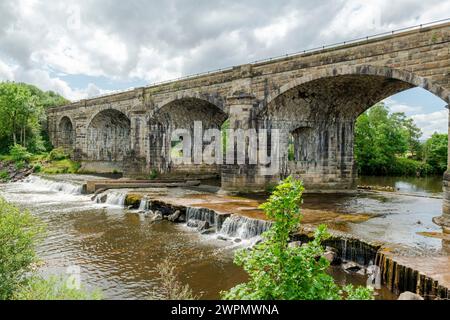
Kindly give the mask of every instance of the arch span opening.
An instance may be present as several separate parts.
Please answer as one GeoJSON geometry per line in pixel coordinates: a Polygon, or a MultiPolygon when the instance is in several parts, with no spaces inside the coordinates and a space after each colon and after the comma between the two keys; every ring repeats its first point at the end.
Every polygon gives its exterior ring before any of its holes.
{"type": "Polygon", "coordinates": [[[354,145],[355,122],[358,117],[375,104],[403,91],[419,86],[424,87],[435,94],[440,93],[446,98],[446,91],[428,80],[403,72],[399,72],[386,68],[361,68],[339,72],[323,72],[323,77],[317,77],[309,81],[305,78],[301,78],[282,88],[278,96],[269,98],[267,104],[263,106],[257,117],[259,128],[280,129],[280,175],[276,179],[282,178],[292,174],[303,179],[307,188],[311,191],[339,191],[356,189],[357,168],[355,164],[354,145]]]}
{"type": "Polygon", "coordinates": [[[61,120],[59,124],[59,141],[58,146],[64,149],[65,151],[70,153],[73,152],[75,145],[75,132],[74,127],[71,120],[67,117],[66,116],[61,119],[61,120]]]}
{"type": "Polygon", "coordinates": [[[149,123],[150,131],[150,162],[151,170],[155,169],[163,173],[168,173],[176,175],[201,175],[208,176],[220,174],[220,165],[214,164],[208,164],[203,161],[198,164],[199,154],[204,152],[205,144],[201,150],[193,144],[197,132],[201,126],[202,134],[202,139],[206,130],[213,129],[220,129],[227,118],[226,113],[218,106],[206,100],[195,98],[181,98],[170,102],[161,107],[154,115],[149,123]],[[186,136],[190,136],[192,143],[189,150],[185,148],[186,136]],[[189,164],[182,160],[186,157],[190,158],[189,164]]]}
{"type": "Polygon", "coordinates": [[[88,127],[87,156],[89,161],[123,162],[124,156],[130,151],[130,131],[131,123],[129,118],[120,111],[109,109],[100,112],[93,118],[88,127]]]}

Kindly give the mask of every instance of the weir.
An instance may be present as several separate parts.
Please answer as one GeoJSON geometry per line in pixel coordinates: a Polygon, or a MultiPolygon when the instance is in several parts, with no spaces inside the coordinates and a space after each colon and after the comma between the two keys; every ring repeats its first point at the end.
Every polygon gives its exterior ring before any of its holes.
{"type": "MultiPolygon", "coordinates": [[[[405,256],[402,251],[383,243],[367,241],[343,232],[332,230],[332,237],[324,242],[324,246],[330,247],[335,249],[340,259],[344,261],[352,261],[364,267],[375,265],[379,267],[382,281],[394,294],[399,294],[405,291],[417,292],[427,299],[450,299],[447,267],[450,262],[448,256],[436,256],[430,257],[422,256],[405,256]]],[[[252,201],[245,202],[243,198],[215,198],[202,194],[192,194],[189,199],[183,198],[183,194],[176,191],[177,197],[169,197],[165,194],[157,195],[162,191],[141,190],[140,201],[134,205],[136,210],[141,211],[160,210],[166,218],[178,210],[181,215],[185,214],[186,220],[206,221],[215,228],[214,238],[232,241],[236,239],[244,240],[257,239],[272,226],[272,222],[240,214],[227,214],[222,210],[231,210],[229,206],[225,206],[217,199],[222,199],[228,205],[234,201],[241,213],[249,212],[255,215],[251,209],[252,201]],[[210,208],[202,207],[202,203],[209,204],[210,208]],[[214,209],[216,205],[221,210],[214,209]],[[192,205],[189,201],[196,204],[192,205]]],[[[79,183],[63,183],[40,177],[31,176],[24,183],[41,188],[63,193],[81,195],[81,187],[79,183]]],[[[109,206],[125,208],[130,192],[136,198],[135,190],[108,190],[93,197],[93,203],[102,203],[109,206]]],[[[293,242],[306,242],[310,240],[314,230],[314,225],[304,224],[302,230],[291,238],[293,242]]],[[[310,220],[305,209],[306,221],[310,220]]]]}

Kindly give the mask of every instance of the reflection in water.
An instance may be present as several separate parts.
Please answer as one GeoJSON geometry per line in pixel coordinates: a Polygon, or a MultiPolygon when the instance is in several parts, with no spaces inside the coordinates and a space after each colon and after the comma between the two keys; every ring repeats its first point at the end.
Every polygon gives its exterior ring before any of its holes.
{"type": "Polygon", "coordinates": [[[393,188],[397,191],[403,193],[413,193],[423,195],[433,196],[437,196],[442,195],[442,180],[443,180],[441,176],[433,176],[421,178],[409,177],[379,177],[363,176],[359,178],[358,185],[374,186],[383,187],[388,186],[393,188]]]}

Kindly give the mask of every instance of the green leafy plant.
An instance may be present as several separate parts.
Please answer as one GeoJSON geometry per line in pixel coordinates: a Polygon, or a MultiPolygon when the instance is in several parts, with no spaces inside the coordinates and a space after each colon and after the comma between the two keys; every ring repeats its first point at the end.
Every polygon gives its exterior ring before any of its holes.
{"type": "Polygon", "coordinates": [[[55,148],[57,149],[53,149],[49,154],[48,157],[50,161],[57,161],[64,160],[69,158],[69,155],[61,148],[55,148]]]}
{"type": "Polygon", "coordinates": [[[153,169],[149,176],[150,181],[151,180],[154,180],[158,178],[159,174],[157,170],[153,169]]]}
{"type": "Polygon", "coordinates": [[[17,144],[14,144],[10,149],[10,155],[13,161],[17,163],[24,162],[28,162],[30,159],[32,155],[32,154],[28,152],[27,148],[21,145],[17,144]]]}
{"type": "Polygon", "coordinates": [[[291,234],[298,229],[302,217],[300,210],[304,188],[301,182],[290,177],[278,185],[267,202],[261,206],[268,218],[274,221],[273,227],[263,235],[263,241],[252,248],[238,251],[235,257],[235,263],[243,268],[248,273],[249,279],[246,283],[241,284],[222,294],[224,299],[251,300],[338,300],[346,297],[354,299],[372,299],[371,289],[361,288],[355,289],[348,287],[341,289],[335,283],[333,278],[326,272],[330,265],[328,261],[323,257],[324,251],[322,244],[329,236],[325,226],[321,226],[316,230],[314,239],[310,242],[299,247],[288,246],[291,234]]]}
{"type": "Polygon", "coordinates": [[[33,172],[36,173],[40,173],[42,170],[42,165],[38,163],[34,165],[33,168],[33,172]]]}
{"type": "Polygon", "coordinates": [[[47,300],[45,301],[54,300],[102,300],[102,291],[96,290],[89,292],[83,288],[73,288],[65,278],[56,276],[52,276],[48,279],[44,279],[40,277],[33,277],[24,285],[19,288],[13,295],[13,300],[47,300]]]}
{"type": "Polygon", "coordinates": [[[10,180],[10,176],[8,171],[6,170],[1,170],[0,173],[0,182],[6,182],[10,180]]]}
{"type": "Polygon", "coordinates": [[[10,299],[15,291],[21,286],[27,283],[27,276],[32,270],[33,264],[37,262],[37,257],[35,251],[35,246],[42,238],[44,227],[41,222],[27,211],[22,211],[0,198],[0,300],[10,299]]]}

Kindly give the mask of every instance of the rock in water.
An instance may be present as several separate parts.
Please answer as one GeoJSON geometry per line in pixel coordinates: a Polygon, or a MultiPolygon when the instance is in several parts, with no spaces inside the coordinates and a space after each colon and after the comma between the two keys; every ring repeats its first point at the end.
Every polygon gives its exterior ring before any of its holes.
{"type": "Polygon", "coordinates": [[[216,232],[215,228],[211,228],[201,231],[202,236],[203,235],[214,234],[216,232]]]}
{"type": "Polygon", "coordinates": [[[399,296],[398,300],[424,300],[424,298],[417,294],[408,291],[403,293],[399,296]]]}
{"type": "Polygon", "coordinates": [[[178,209],[177,211],[175,211],[172,215],[168,216],[168,220],[172,222],[177,222],[179,219],[181,215],[181,213],[178,209]]]}
{"type": "Polygon", "coordinates": [[[326,251],[323,256],[330,264],[331,265],[339,265],[341,262],[339,257],[337,253],[333,251],[326,251]]]}
{"type": "Polygon", "coordinates": [[[201,221],[198,223],[197,230],[200,232],[202,232],[210,228],[210,225],[208,221],[201,221]]]}
{"type": "Polygon", "coordinates": [[[362,268],[357,263],[353,262],[347,262],[343,264],[342,267],[344,270],[345,271],[349,273],[356,273],[360,272],[362,268]]]}

